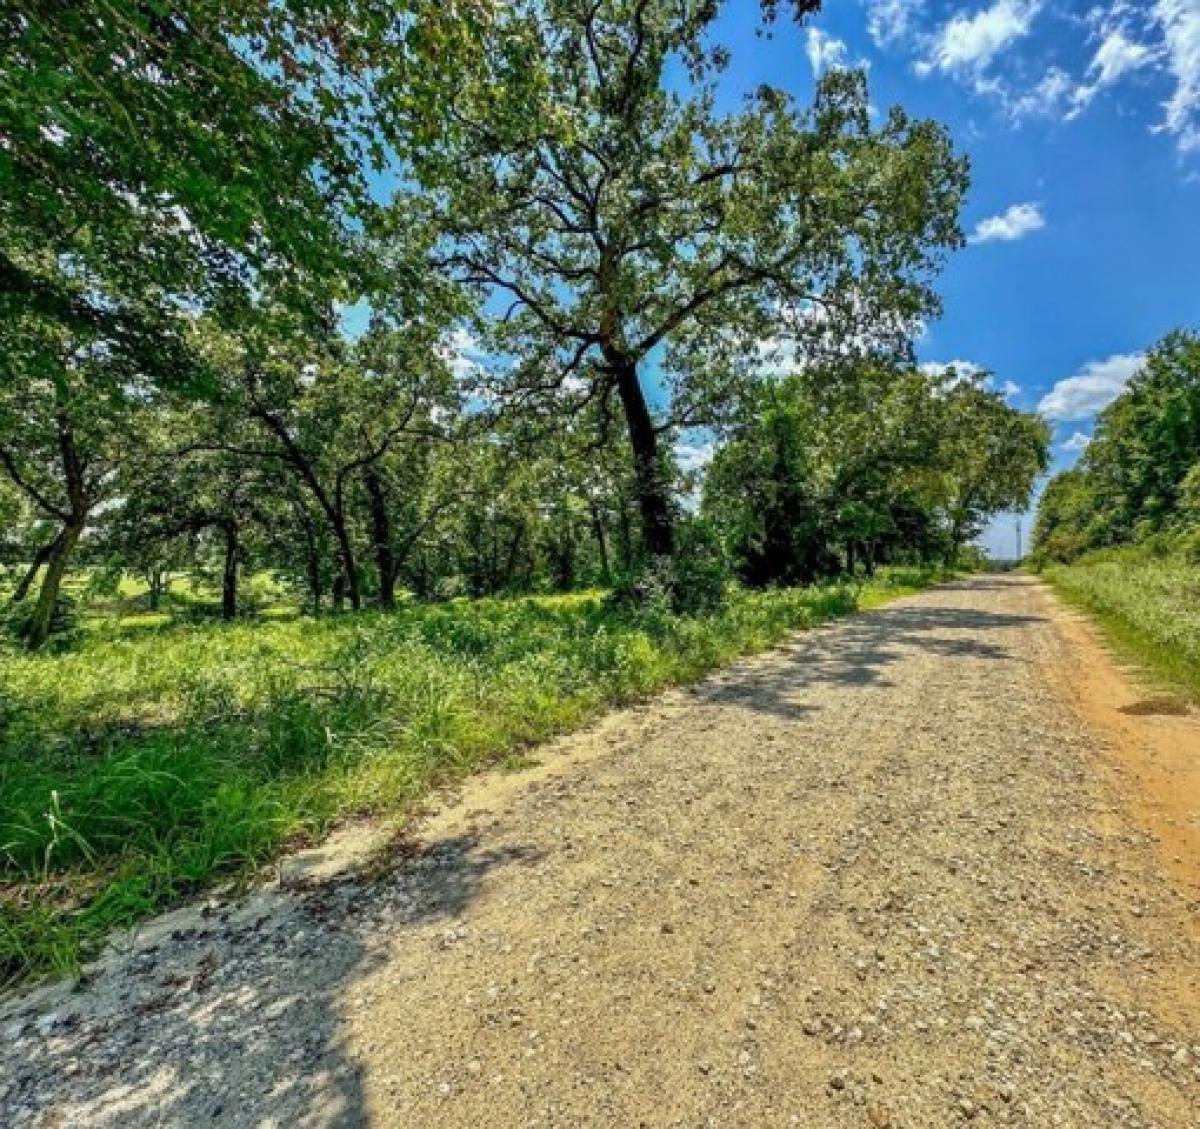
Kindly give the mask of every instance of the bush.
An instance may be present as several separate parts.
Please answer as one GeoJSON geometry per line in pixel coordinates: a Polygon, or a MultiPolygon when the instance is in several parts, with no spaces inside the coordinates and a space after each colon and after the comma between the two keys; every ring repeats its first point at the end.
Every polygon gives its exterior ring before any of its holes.
{"type": "MultiPolygon", "coordinates": [[[[75,643],[79,637],[79,621],[77,601],[67,593],[59,593],[51,618],[49,636],[46,645],[51,649],[62,649],[75,643]]],[[[12,637],[22,642],[28,640],[37,600],[31,598],[9,607],[4,616],[5,628],[12,637]]]]}
{"type": "Polygon", "coordinates": [[[691,519],[680,523],[677,530],[675,553],[669,557],[653,557],[644,562],[634,573],[615,584],[611,598],[615,605],[649,610],[657,609],[668,614],[694,616],[718,610],[724,605],[730,579],[729,564],[719,538],[710,523],[701,519],[691,519]]]}

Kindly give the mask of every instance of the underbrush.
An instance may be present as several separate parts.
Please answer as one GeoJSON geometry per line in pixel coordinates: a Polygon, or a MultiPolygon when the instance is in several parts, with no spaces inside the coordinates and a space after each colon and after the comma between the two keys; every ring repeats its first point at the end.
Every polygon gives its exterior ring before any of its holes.
{"type": "Polygon", "coordinates": [[[1065,600],[1095,615],[1118,644],[1160,675],[1200,702],[1200,565],[1192,555],[1181,552],[1160,553],[1143,546],[1131,546],[1092,553],[1069,565],[1052,565],[1045,568],[1045,576],[1065,600]]]}
{"type": "Polygon", "coordinates": [[[0,656],[0,984],[76,968],[111,932],[221,877],[246,876],[290,845],[317,838],[338,820],[365,813],[399,819],[427,789],[579,725],[604,709],[698,677],[737,656],[765,648],[790,632],[924,586],[938,577],[920,570],[896,570],[868,584],[734,594],[720,610],[692,617],[616,608],[598,596],[463,601],[345,617],[231,624],[178,624],[152,631],[114,627],[87,634],[72,652],[32,655],[12,651],[0,656]]]}

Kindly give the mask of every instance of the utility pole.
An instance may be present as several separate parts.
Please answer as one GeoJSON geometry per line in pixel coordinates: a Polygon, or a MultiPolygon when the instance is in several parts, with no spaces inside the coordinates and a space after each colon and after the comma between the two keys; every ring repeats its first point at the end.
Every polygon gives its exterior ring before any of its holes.
{"type": "Polygon", "coordinates": [[[1016,520],[1016,561],[1019,563],[1022,559],[1022,526],[1020,516],[1016,520]]]}

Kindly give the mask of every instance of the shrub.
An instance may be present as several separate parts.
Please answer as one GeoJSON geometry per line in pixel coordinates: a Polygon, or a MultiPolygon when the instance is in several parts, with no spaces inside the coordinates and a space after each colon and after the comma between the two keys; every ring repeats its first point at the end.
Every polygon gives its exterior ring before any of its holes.
{"type": "Polygon", "coordinates": [[[634,607],[646,611],[657,610],[668,614],[693,616],[717,610],[724,604],[730,580],[729,565],[721,542],[710,522],[694,518],[678,523],[675,553],[669,557],[653,557],[645,560],[630,576],[620,579],[614,587],[611,599],[616,606],[634,607]]]}
{"type": "MultiPolygon", "coordinates": [[[[47,646],[52,650],[60,650],[74,644],[79,636],[79,621],[77,601],[73,597],[63,591],[58,597],[51,617],[50,630],[47,646]]],[[[31,598],[9,607],[4,616],[5,627],[12,637],[23,642],[28,638],[37,601],[31,598]]]]}

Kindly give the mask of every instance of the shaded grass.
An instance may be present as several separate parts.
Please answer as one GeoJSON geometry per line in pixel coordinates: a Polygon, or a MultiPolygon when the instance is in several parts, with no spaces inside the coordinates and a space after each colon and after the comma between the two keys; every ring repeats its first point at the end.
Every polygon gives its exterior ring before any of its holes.
{"type": "Polygon", "coordinates": [[[699,677],[719,664],[770,645],[786,634],[923,587],[937,577],[921,570],[894,570],[868,584],[734,594],[720,612],[696,618],[615,611],[597,595],[459,602],[338,618],[175,626],[160,630],[113,629],[88,634],[75,651],[56,655],[0,655],[0,982],[75,970],[113,931],[221,877],[245,877],[289,845],[317,838],[339,820],[365,813],[400,819],[430,787],[494,761],[519,765],[528,746],[579,725],[605,709],[699,677]]]}
{"type": "Polygon", "coordinates": [[[1194,701],[1200,702],[1200,567],[1180,556],[1158,556],[1136,547],[1094,553],[1074,563],[1047,567],[1043,574],[1063,600],[1093,615],[1120,649],[1159,678],[1194,701]]]}

